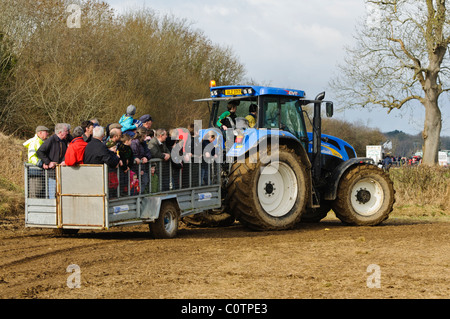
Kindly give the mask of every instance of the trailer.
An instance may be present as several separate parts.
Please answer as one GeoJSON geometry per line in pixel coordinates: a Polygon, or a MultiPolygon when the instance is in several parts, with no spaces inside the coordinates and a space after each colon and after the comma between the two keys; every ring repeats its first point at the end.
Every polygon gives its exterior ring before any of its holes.
{"type": "Polygon", "coordinates": [[[77,233],[80,229],[99,230],[108,230],[114,227],[148,224],[153,238],[172,238],[176,236],[180,218],[219,208],[221,207],[220,170],[218,163],[186,163],[176,166],[170,161],[166,162],[158,159],[137,165],[127,172],[120,169],[111,169],[104,165],[57,166],[55,170],[45,170],[29,164],[25,164],[25,227],[53,228],[62,233],[77,233]]]}

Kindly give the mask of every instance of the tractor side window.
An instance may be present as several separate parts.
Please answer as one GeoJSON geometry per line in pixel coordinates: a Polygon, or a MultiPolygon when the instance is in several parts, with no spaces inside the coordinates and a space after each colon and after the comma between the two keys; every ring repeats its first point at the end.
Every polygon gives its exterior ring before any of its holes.
{"type": "Polygon", "coordinates": [[[301,115],[301,111],[298,99],[294,99],[290,100],[281,100],[281,122],[280,129],[291,133],[298,138],[306,136],[306,132],[303,119],[301,115]]]}
{"type": "Polygon", "coordinates": [[[264,128],[272,129],[279,128],[279,115],[278,98],[265,98],[264,101],[263,106],[264,124],[264,128]]]}

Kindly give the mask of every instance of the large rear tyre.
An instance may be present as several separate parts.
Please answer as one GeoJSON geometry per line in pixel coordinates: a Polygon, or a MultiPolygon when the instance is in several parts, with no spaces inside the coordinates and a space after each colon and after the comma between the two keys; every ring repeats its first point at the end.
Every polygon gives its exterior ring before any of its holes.
{"type": "Polygon", "coordinates": [[[270,155],[258,154],[258,160],[256,164],[252,162],[250,158],[246,158],[244,163],[234,163],[230,172],[227,190],[230,201],[229,205],[237,219],[244,225],[255,230],[281,230],[291,228],[299,222],[302,213],[305,209],[309,192],[310,182],[305,169],[296,153],[284,146],[280,146],[278,152],[270,155]]]}
{"type": "Polygon", "coordinates": [[[333,204],[333,210],[338,218],[343,222],[350,225],[367,226],[374,226],[379,224],[388,218],[393,209],[393,205],[395,201],[395,193],[392,182],[387,174],[381,169],[373,165],[358,165],[344,174],[339,184],[337,197],[333,204]]]}
{"type": "Polygon", "coordinates": [[[154,222],[149,224],[150,233],[153,238],[158,239],[168,239],[176,237],[178,231],[179,217],[179,212],[177,206],[173,202],[169,201],[164,201],[161,205],[159,218],[154,222]]]}

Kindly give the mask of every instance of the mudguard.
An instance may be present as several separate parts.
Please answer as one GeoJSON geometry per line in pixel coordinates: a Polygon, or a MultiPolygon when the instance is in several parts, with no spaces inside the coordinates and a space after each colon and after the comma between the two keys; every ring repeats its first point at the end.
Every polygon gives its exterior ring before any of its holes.
{"type": "Polygon", "coordinates": [[[152,197],[145,197],[142,199],[141,208],[141,214],[140,218],[150,221],[153,221],[159,218],[161,205],[163,201],[168,200],[176,200],[176,202],[179,208],[178,198],[177,195],[173,194],[169,194],[171,195],[156,196],[152,197]]]}
{"type": "Polygon", "coordinates": [[[329,181],[327,189],[324,194],[324,200],[336,200],[337,189],[342,176],[347,170],[354,166],[368,164],[375,165],[373,158],[353,158],[348,160],[341,163],[335,168],[329,181]]]}

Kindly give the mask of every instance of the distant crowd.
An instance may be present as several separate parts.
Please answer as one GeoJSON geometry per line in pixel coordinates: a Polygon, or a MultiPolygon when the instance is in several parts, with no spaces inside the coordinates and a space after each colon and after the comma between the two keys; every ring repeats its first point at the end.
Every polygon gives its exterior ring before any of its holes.
{"type": "Polygon", "coordinates": [[[404,157],[387,155],[383,158],[385,159],[379,161],[378,166],[382,167],[383,169],[388,170],[392,167],[405,166],[413,166],[418,165],[422,162],[422,158],[419,156],[404,157]]]}

